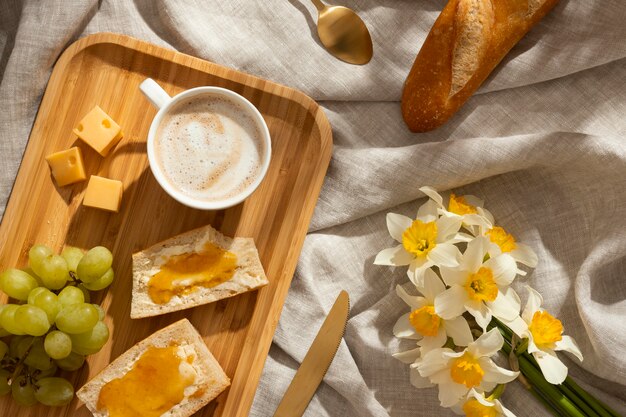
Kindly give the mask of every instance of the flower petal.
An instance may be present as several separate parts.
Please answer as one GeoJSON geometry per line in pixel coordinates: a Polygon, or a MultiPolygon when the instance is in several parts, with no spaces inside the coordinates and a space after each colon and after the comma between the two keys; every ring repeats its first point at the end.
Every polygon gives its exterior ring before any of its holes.
{"type": "Polygon", "coordinates": [[[555,350],[568,352],[574,355],[579,361],[583,362],[583,355],[574,339],[571,336],[563,335],[561,340],[556,342],[556,346],[555,350]]]}
{"type": "Polygon", "coordinates": [[[485,302],[491,311],[492,315],[503,320],[508,321],[512,321],[520,314],[519,307],[521,306],[512,304],[508,298],[504,296],[502,292],[498,292],[497,296],[495,300],[491,302],[485,302]]]}
{"type": "Polygon", "coordinates": [[[467,299],[469,300],[465,302],[465,308],[475,319],[478,325],[484,330],[486,329],[492,318],[492,314],[490,309],[486,305],[481,302],[467,299]]]}
{"type": "Polygon", "coordinates": [[[484,201],[481,199],[473,195],[463,195],[463,197],[467,203],[475,207],[476,208],[485,206],[484,205],[484,201]]]}
{"type": "Polygon", "coordinates": [[[468,272],[458,268],[454,268],[440,267],[441,274],[444,281],[448,286],[457,285],[461,286],[465,284],[467,280],[468,276],[468,272]]]}
{"type": "Polygon", "coordinates": [[[523,338],[528,337],[528,325],[521,317],[517,316],[514,320],[510,321],[502,320],[504,324],[510,328],[518,337],[523,338]]]}
{"type": "Polygon", "coordinates": [[[427,186],[424,186],[418,189],[422,192],[436,203],[440,207],[444,207],[443,202],[443,200],[441,196],[436,190],[431,187],[427,186]]]}
{"type": "Polygon", "coordinates": [[[419,257],[421,258],[416,258],[410,263],[407,271],[407,275],[411,281],[415,286],[419,288],[423,288],[424,284],[423,279],[425,271],[433,265],[431,261],[424,257],[419,257]]]}
{"type": "Polygon", "coordinates": [[[442,347],[446,343],[447,339],[446,332],[444,328],[440,328],[438,332],[435,336],[431,337],[424,336],[417,344],[422,347],[422,352],[426,353],[431,350],[442,347]]]}
{"type": "Polygon", "coordinates": [[[396,322],[393,328],[393,332],[396,337],[408,339],[417,339],[421,338],[421,335],[417,333],[411,324],[410,324],[409,320],[410,312],[401,316],[396,322]]]}
{"type": "Polygon", "coordinates": [[[463,222],[465,225],[472,226],[479,226],[488,229],[492,227],[492,224],[485,217],[480,215],[481,214],[467,214],[463,216],[463,222]]]}
{"type": "Polygon", "coordinates": [[[528,299],[525,307],[521,315],[525,322],[530,324],[532,320],[534,313],[539,310],[543,302],[542,296],[534,289],[527,285],[526,288],[528,292],[528,299]]]}
{"type": "Polygon", "coordinates": [[[404,249],[402,245],[397,246],[392,248],[388,248],[383,250],[378,253],[374,261],[374,265],[383,265],[402,266],[409,265],[415,258],[415,256],[409,253],[404,249]]]}
{"type": "Polygon", "coordinates": [[[494,217],[491,212],[483,207],[477,207],[477,213],[485,217],[492,225],[495,224],[495,220],[494,217]]]}
{"type": "Polygon", "coordinates": [[[420,349],[418,346],[417,348],[402,352],[398,352],[391,355],[397,359],[406,364],[411,364],[415,362],[420,356],[420,349]]]}
{"type": "Polygon", "coordinates": [[[427,257],[434,264],[440,266],[452,267],[456,267],[459,263],[459,259],[461,256],[459,249],[455,245],[446,243],[442,243],[436,245],[432,250],[428,252],[427,257]]]}
{"type": "Polygon", "coordinates": [[[433,386],[433,385],[429,380],[428,378],[423,377],[420,375],[418,370],[414,368],[410,369],[410,383],[417,388],[427,388],[433,386]]]}
{"type": "Polygon", "coordinates": [[[469,353],[476,357],[488,357],[492,356],[501,349],[504,343],[504,339],[500,332],[496,327],[488,332],[484,333],[475,341],[469,345],[467,349],[469,353]]]}
{"type": "Polygon", "coordinates": [[[414,310],[423,307],[426,303],[426,299],[423,297],[409,295],[402,286],[398,285],[396,287],[396,294],[410,307],[414,310]]]}
{"type": "Polygon", "coordinates": [[[456,383],[450,383],[452,384],[439,385],[439,395],[440,405],[447,408],[452,407],[460,402],[466,395],[469,389],[464,385],[456,383]]]}
{"type": "Polygon", "coordinates": [[[444,320],[444,327],[446,332],[448,336],[452,338],[454,342],[457,346],[467,346],[473,342],[473,337],[469,325],[466,320],[463,316],[461,316],[448,320],[444,320]]]}
{"type": "Polygon", "coordinates": [[[389,232],[392,238],[401,243],[402,243],[402,236],[405,230],[411,226],[413,220],[406,216],[400,214],[392,213],[388,213],[386,217],[386,221],[389,232]]]}
{"type": "Polygon", "coordinates": [[[568,369],[561,361],[554,352],[538,351],[533,354],[545,378],[549,383],[559,385],[567,378],[568,369]]]}
{"type": "Polygon", "coordinates": [[[488,244],[487,238],[483,237],[478,237],[473,240],[469,242],[463,256],[460,266],[460,268],[473,273],[477,272],[480,267],[482,266],[484,257],[487,252],[488,244]]]}
{"type": "Polygon", "coordinates": [[[483,381],[495,383],[500,384],[504,384],[510,382],[519,376],[519,372],[512,371],[498,366],[490,359],[487,357],[483,357],[478,360],[480,366],[483,370],[485,372],[483,376],[483,381]]]}
{"type": "Polygon", "coordinates": [[[429,199],[428,201],[418,208],[417,219],[425,223],[433,222],[433,221],[437,220],[438,216],[438,207],[435,201],[429,199]]]}
{"type": "Polygon", "coordinates": [[[424,286],[419,289],[427,300],[432,303],[433,303],[436,296],[446,290],[446,288],[444,284],[437,274],[431,269],[427,269],[424,274],[424,286]]]}
{"type": "Polygon", "coordinates": [[[465,302],[468,298],[467,293],[463,288],[457,285],[454,285],[440,294],[435,299],[434,305],[436,314],[445,320],[449,320],[459,316],[465,312],[465,302]]]}
{"type": "Polygon", "coordinates": [[[509,286],[515,277],[517,272],[517,266],[515,261],[512,256],[503,253],[502,255],[496,256],[486,261],[484,266],[490,268],[493,274],[494,280],[498,286],[509,286]]]}
{"type": "Polygon", "coordinates": [[[417,368],[422,376],[428,377],[437,373],[443,370],[447,370],[447,364],[450,359],[443,356],[443,353],[448,352],[454,352],[450,349],[446,348],[439,348],[430,351],[423,355],[421,361],[417,364],[417,368]]]}
{"type": "Polygon", "coordinates": [[[446,216],[442,216],[436,221],[437,229],[437,237],[436,242],[441,243],[447,241],[457,233],[461,227],[462,221],[462,217],[458,216],[450,217],[446,216]]]}
{"type": "Polygon", "coordinates": [[[516,261],[528,266],[532,268],[536,267],[538,262],[538,258],[536,254],[533,249],[529,246],[525,244],[520,243],[516,243],[516,249],[515,249],[509,253],[516,261]]]}

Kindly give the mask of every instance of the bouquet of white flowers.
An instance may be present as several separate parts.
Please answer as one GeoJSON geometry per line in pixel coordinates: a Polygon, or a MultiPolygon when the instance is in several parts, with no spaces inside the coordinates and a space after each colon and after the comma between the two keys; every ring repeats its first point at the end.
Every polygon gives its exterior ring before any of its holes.
{"type": "Polygon", "coordinates": [[[538,262],[537,254],[528,246],[519,242],[501,226],[497,226],[492,215],[477,197],[450,195],[446,206],[442,196],[430,187],[420,188],[430,199],[419,208],[415,219],[392,213],[387,214],[387,226],[390,234],[399,244],[378,253],[374,262],[378,265],[408,266],[409,292],[402,286],[396,287],[397,295],[408,305],[409,311],[398,319],[393,330],[396,337],[416,340],[415,349],[393,355],[410,366],[410,382],[419,389],[438,385],[440,405],[470,417],[515,416],[498,401],[507,383],[519,378],[555,415],[605,417],[617,417],[616,413],[587,393],[567,376],[568,369],[557,356],[556,351],[567,351],[582,361],[583,357],[573,338],[564,335],[563,323],[542,308],[542,296],[527,285],[528,299],[522,311],[520,297],[510,286],[516,277],[526,275],[520,264],[533,268],[538,262]],[[500,350],[508,356],[510,369],[501,368],[492,359],[500,350]]]}

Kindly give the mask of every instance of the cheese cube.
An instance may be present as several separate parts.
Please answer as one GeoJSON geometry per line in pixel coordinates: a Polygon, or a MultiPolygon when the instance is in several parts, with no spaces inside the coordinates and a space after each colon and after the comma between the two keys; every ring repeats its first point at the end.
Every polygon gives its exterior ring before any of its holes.
{"type": "Polygon", "coordinates": [[[95,106],[81,121],[73,131],[76,135],[94,149],[102,156],[106,156],[113,147],[119,142],[123,135],[120,126],[103,111],[99,106],[95,106]]]}
{"type": "Polygon", "coordinates": [[[46,157],[46,160],[59,187],[85,180],[86,176],[83,165],[82,154],[78,147],[71,147],[73,148],[51,154],[46,157]]]}
{"type": "Polygon", "coordinates": [[[118,213],[123,193],[123,185],[121,181],[106,178],[93,175],[90,178],[83,200],[83,205],[110,211],[118,213]]]}

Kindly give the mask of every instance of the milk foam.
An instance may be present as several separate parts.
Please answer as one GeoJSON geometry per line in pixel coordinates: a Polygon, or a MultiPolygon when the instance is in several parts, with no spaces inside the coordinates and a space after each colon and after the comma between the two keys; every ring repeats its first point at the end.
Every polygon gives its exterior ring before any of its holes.
{"type": "Polygon", "coordinates": [[[260,174],[264,152],[264,144],[259,128],[251,116],[237,104],[225,98],[205,94],[189,98],[177,104],[165,115],[160,124],[155,139],[155,153],[161,169],[169,183],[184,194],[195,199],[210,202],[223,200],[240,194],[252,184],[260,174]]]}

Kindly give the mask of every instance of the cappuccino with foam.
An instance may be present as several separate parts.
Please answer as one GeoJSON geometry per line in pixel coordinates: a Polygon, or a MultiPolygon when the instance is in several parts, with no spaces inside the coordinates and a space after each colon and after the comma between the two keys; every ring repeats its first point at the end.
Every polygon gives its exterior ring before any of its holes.
{"type": "Polygon", "coordinates": [[[261,174],[264,157],[267,151],[260,128],[255,120],[239,104],[219,95],[199,94],[175,103],[160,122],[154,141],[154,151],[156,159],[167,182],[174,188],[193,199],[208,202],[221,201],[241,194],[247,190],[261,174]]]}

